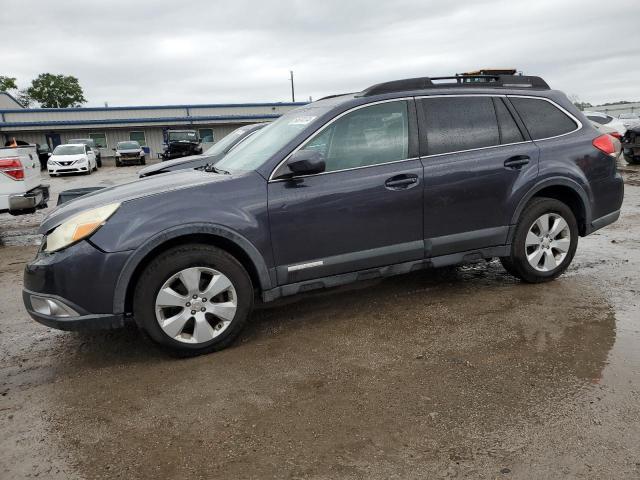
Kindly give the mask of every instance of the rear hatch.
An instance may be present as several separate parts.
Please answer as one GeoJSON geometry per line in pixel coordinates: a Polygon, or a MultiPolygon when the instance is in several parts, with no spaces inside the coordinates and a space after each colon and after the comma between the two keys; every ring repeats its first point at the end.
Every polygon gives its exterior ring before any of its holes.
{"type": "Polygon", "coordinates": [[[40,164],[35,146],[21,146],[17,147],[10,147],[0,148],[0,159],[15,159],[19,161],[23,168],[22,180],[19,174],[16,179],[13,176],[3,175],[2,181],[3,185],[2,190],[7,193],[24,193],[33,189],[41,185],[40,164]]]}

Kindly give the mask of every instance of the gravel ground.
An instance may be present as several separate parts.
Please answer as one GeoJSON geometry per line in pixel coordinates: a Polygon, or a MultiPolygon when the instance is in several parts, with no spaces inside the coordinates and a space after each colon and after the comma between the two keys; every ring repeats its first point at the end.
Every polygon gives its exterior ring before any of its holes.
{"type": "MultiPolygon", "coordinates": [[[[423,272],[290,298],[256,311],[248,328],[234,347],[212,355],[183,360],[168,358],[131,328],[99,334],[58,332],[32,322],[23,310],[20,294],[23,264],[35,254],[31,236],[41,214],[18,219],[0,215],[0,230],[6,245],[0,249],[0,478],[311,478],[315,479],[512,478],[640,478],[640,274],[640,169],[626,167],[627,188],[621,221],[581,240],[574,263],[565,275],[550,284],[524,285],[507,275],[497,262],[423,272]]],[[[105,168],[96,176],[53,179],[54,190],[97,184],[119,183],[134,176],[136,167],[123,169],[105,168]]]]}

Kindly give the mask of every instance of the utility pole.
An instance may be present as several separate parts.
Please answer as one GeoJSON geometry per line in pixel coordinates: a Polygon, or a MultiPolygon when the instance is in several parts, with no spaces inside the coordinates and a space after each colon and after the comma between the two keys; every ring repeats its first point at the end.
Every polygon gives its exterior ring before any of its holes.
{"type": "Polygon", "coordinates": [[[290,71],[291,92],[292,98],[292,102],[295,102],[295,97],[294,82],[294,78],[293,71],[290,71]]]}

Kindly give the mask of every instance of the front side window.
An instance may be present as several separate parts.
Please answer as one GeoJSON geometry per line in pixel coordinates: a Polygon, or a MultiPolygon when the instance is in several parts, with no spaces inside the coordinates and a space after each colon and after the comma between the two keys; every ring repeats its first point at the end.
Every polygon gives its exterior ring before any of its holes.
{"type": "Polygon", "coordinates": [[[89,135],[92,140],[94,140],[96,147],[101,148],[105,148],[107,147],[106,134],[104,133],[91,133],[89,135]]]}
{"type": "Polygon", "coordinates": [[[358,109],[347,114],[332,123],[314,136],[304,145],[303,149],[317,151],[323,154],[327,172],[373,165],[407,159],[409,139],[408,132],[408,113],[406,101],[395,101],[370,106],[358,109]]]}
{"type": "Polygon", "coordinates": [[[432,155],[462,151],[500,145],[500,134],[496,117],[496,111],[491,97],[479,97],[465,96],[463,97],[438,97],[421,99],[419,103],[425,123],[425,132],[421,134],[426,142],[428,155],[432,155]]]}
{"type": "Polygon", "coordinates": [[[536,140],[558,136],[574,131],[578,126],[570,117],[550,102],[543,99],[515,97],[508,97],[516,109],[530,134],[532,139],[536,140]]]}

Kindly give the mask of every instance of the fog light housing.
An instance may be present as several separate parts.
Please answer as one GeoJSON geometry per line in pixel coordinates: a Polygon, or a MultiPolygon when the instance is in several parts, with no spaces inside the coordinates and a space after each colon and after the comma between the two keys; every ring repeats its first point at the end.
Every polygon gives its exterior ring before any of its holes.
{"type": "Polygon", "coordinates": [[[30,298],[32,308],[36,312],[43,315],[66,318],[67,317],[76,317],[80,315],[77,312],[63,303],[55,299],[36,296],[32,295],[30,298]]]}

